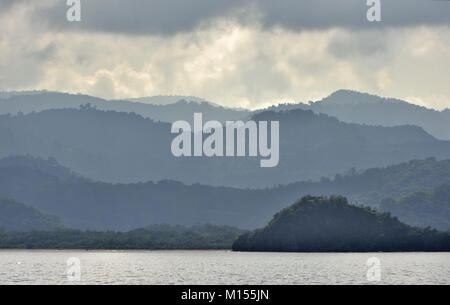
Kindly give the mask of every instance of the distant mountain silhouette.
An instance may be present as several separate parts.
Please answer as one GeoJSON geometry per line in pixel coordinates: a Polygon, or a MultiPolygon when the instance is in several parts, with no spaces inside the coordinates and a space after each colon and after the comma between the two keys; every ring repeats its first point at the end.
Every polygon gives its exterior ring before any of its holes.
{"type": "Polygon", "coordinates": [[[305,110],[312,110],[317,113],[323,113],[335,117],[344,122],[381,126],[416,125],[424,128],[424,130],[437,138],[445,140],[450,140],[450,110],[438,111],[415,105],[402,100],[389,98],[384,98],[374,95],[347,90],[339,90],[322,100],[305,104],[286,104],[269,108],[271,110],[290,110],[299,108],[305,110]]]}
{"type": "Polygon", "coordinates": [[[350,90],[338,90],[322,100],[314,102],[291,104],[283,104],[256,111],[223,107],[198,97],[177,95],[169,96],[157,96],[137,98],[130,98],[123,100],[107,100],[86,95],[44,91],[0,92],[0,114],[15,113],[21,112],[25,114],[35,111],[39,111],[51,109],[77,108],[81,105],[90,104],[98,109],[105,110],[111,110],[128,113],[132,112],[157,121],[172,122],[181,119],[191,121],[194,112],[203,112],[206,120],[216,120],[223,121],[227,120],[248,119],[251,115],[268,110],[276,111],[297,109],[312,110],[317,113],[322,113],[335,117],[344,122],[389,127],[403,125],[414,125],[419,126],[438,139],[450,140],[450,110],[438,111],[409,103],[399,99],[386,98],[350,90]]]}
{"type": "Polygon", "coordinates": [[[41,166],[37,167],[33,165],[36,161],[17,163],[13,157],[0,161],[0,197],[15,198],[50,214],[58,215],[66,226],[80,229],[111,230],[129,230],[153,224],[163,223],[189,225],[207,223],[253,229],[264,226],[276,212],[286,207],[299,198],[308,194],[320,196],[338,194],[344,195],[354,202],[375,207],[385,198],[399,198],[405,195],[419,191],[429,191],[442,184],[450,184],[450,161],[437,161],[433,159],[413,161],[385,168],[375,168],[359,173],[351,171],[346,175],[338,175],[333,179],[324,178],[319,182],[299,182],[288,185],[265,189],[242,189],[223,187],[214,187],[197,184],[187,185],[173,181],[166,181],[129,184],[113,184],[94,182],[75,176],[71,178],[57,176],[65,169],[54,170],[59,167],[50,160],[40,160],[41,166]]]}
{"type": "Polygon", "coordinates": [[[0,115],[0,137],[2,141],[0,148],[0,157],[15,155],[30,155],[46,159],[52,157],[63,165],[88,178],[108,182],[135,182],[153,180],[171,179],[187,183],[200,183],[221,186],[248,187],[264,187],[323,177],[346,171],[350,168],[364,169],[394,164],[414,159],[433,157],[440,159],[450,158],[450,141],[438,141],[417,126],[377,127],[343,123],[332,117],[298,109],[289,111],[277,112],[268,111],[254,115],[252,120],[280,121],[280,164],[275,168],[261,168],[257,157],[213,158],[174,157],[170,149],[173,136],[170,132],[171,124],[156,122],[133,113],[128,114],[111,111],[101,111],[85,105],[79,109],[67,109],[51,110],[23,115],[0,115]]]}
{"type": "Polygon", "coordinates": [[[181,100],[183,100],[200,103],[206,102],[209,103],[209,102],[201,98],[193,96],[171,95],[159,95],[157,96],[142,97],[136,98],[125,98],[124,100],[135,102],[145,103],[157,105],[166,105],[173,104],[181,100]]]}
{"type": "Polygon", "coordinates": [[[349,204],[346,198],[340,196],[324,197],[318,197],[306,196],[276,214],[266,227],[251,232],[245,233],[238,238],[233,245],[233,250],[242,251],[271,251],[294,252],[366,252],[389,251],[450,251],[450,232],[445,233],[432,230],[419,229],[408,226],[387,214],[382,214],[364,207],[349,204]]]}
{"type": "Polygon", "coordinates": [[[449,158],[450,148],[450,141],[439,141],[428,134],[420,127],[413,126],[381,127],[343,123],[332,117],[322,114],[315,114],[311,111],[295,110],[276,112],[263,112],[252,116],[253,120],[280,121],[280,163],[278,167],[267,169],[261,179],[268,181],[262,185],[270,185],[269,178],[276,177],[278,182],[283,184],[298,180],[314,179],[345,171],[353,167],[360,169],[390,165],[414,159],[421,159],[431,157],[442,159],[449,158]]]}
{"type": "MultiPolygon", "coordinates": [[[[178,120],[184,120],[191,121],[194,112],[203,112],[206,120],[216,120],[223,121],[228,120],[247,119],[253,114],[258,113],[265,110],[249,111],[244,109],[226,108],[198,97],[177,95],[169,96],[157,96],[137,98],[131,98],[123,100],[108,100],[80,94],[71,94],[47,91],[24,91],[22,92],[0,92],[0,114],[15,113],[21,112],[25,114],[35,111],[66,108],[77,108],[81,105],[90,104],[98,109],[105,110],[111,110],[128,113],[133,112],[157,121],[172,122],[178,120]]],[[[399,99],[386,98],[350,90],[338,90],[322,100],[315,102],[292,104],[284,104],[266,109],[275,111],[299,109],[308,110],[333,116],[344,122],[389,127],[403,125],[414,125],[419,126],[438,139],[450,140],[450,110],[438,111],[409,103],[399,99]]]]}
{"type": "Polygon", "coordinates": [[[13,231],[49,230],[52,230],[63,227],[58,217],[42,213],[35,208],[14,200],[2,198],[0,198],[0,230],[13,231]]]}
{"type": "Polygon", "coordinates": [[[194,112],[199,112],[203,113],[205,120],[217,120],[222,121],[248,118],[250,115],[250,111],[240,109],[226,108],[195,97],[173,96],[162,96],[124,100],[106,100],[86,95],[43,91],[33,91],[29,92],[22,92],[0,93],[0,114],[14,114],[21,113],[25,114],[52,109],[57,109],[78,108],[83,105],[87,104],[100,110],[111,110],[128,113],[135,113],[147,118],[150,118],[156,121],[171,122],[178,120],[192,121],[194,112]]]}

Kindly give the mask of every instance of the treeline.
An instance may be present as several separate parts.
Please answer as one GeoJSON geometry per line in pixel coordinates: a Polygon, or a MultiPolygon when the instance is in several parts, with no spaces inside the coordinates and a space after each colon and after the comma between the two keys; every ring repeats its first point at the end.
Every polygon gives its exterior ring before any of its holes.
{"type": "Polygon", "coordinates": [[[52,231],[13,232],[0,230],[0,249],[87,249],[89,250],[100,249],[167,250],[173,250],[230,249],[232,244],[244,231],[236,228],[225,226],[202,225],[190,226],[155,225],[146,228],[138,229],[127,232],[118,232],[108,231],[104,232],[92,231],[84,231],[69,229],[60,229],[52,231]]]}
{"type": "Polygon", "coordinates": [[[379,213],[369,208],[349,204],[346,198],[340,196],[324,197],[306,196],[291,206],[276,214],[266,227],[241,235],[233,245],[233,250],[242,251],[331,252],[373,252],[382,251],[386,252],[415,251],[450,251],[450,232],[440,232],[435,230],[414,228],[402,223],[396,218],[386,213],[379,213]]]}

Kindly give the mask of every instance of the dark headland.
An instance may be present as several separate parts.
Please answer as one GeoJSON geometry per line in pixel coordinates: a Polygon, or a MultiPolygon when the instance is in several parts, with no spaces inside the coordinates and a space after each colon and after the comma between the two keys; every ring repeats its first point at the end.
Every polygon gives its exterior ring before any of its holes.
{"type": "Polygon", "coordinates": [[[231,248],[236,251],[262,251],[285,252],[376,252],[380,251],[387,252],[420,251],[450,251],[450,232],[440,232],[434,229],[412,227],[401,222],[396,218],[387,213],[380,213],[366,207],[349,204],[346,198],[341,196],[321,197],[306,196],[301,199],[291,206],[284,209],[275,215],[268,225],[263,228],[245,233],[236,240],[231,248]]]}

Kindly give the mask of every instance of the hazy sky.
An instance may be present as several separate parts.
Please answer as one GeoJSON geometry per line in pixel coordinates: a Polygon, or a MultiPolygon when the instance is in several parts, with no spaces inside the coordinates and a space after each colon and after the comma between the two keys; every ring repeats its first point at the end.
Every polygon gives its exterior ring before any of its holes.
{"type": "Polygon", "coordinates": [[[159,1],[81,0],[81,22],[67,22],[66,17],[66,0],[0,0],[0,90],[46,89],[68,92],[79,92],[106,98],[119,98],[171,94],[198,96],[223,105],[255,108],[284,101],[304,101],[320,99],[339,89],[351,89],[402,99],[437,109],[450,108],[450,1],[414,0],[381,0],[382,23],[371,23],[366,20],[367,0],[163,0],[159,1]]]}

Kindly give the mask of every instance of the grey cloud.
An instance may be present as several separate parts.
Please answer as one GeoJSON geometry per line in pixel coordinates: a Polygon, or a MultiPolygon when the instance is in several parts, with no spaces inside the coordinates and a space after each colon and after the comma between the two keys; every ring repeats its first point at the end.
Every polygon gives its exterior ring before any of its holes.
{"type": "MultiPolygon", "coordinates": [[[[65,16],[66,6],[64,1],[57,1],[50,5],[35,10],[34,18],[45,20],[52,28],[60,30],[76,30],[110,32],[130,34],[160,34],[165,35],[191,31],[197,27],[219,17],[233,18],[240,23],[247,24],[253,22],[251,16],[259,16],[259,23],[266,28],[272,28],[278,26],[296,31],[301,30],[329,28],[333,27],[356,28],[399,26],[425,24],[433,25],[440,24],[450,24],[450,1],[416,0],[381,0],[382,6],[382,22],[376,23],[369,23],[366,19],[366,14],[368,7],[365,0],[158,0],[126,0],[100,0],[90,1],[82,0],[82,23],[70,23],[66,21],[65,16]]],[[[10,3],[10,0],[0,2],[10,3]]]]}
{"type": "Polygon", "coordinates": [[[352,32],[336,32],[331,38],[328,47],[328,51],[335,56],[339,58],[352,58],[355,56],[372,56],[385,54],[390,42],[384,31],[354,31],[352,32]]]}
{"type": "Polygon", "coordinates": [[[108,0],[82,1],[82,22],[78,23],[71,23],[67,22],[65,14],[67,7],[64,1],[60,1],[51,6],[37,9],[34,15],[35,19],[42,18],[46,19],[51,27],[58,29],[69,30],[73,29],[78,30],[88,30],[104,32],[113,32],[131,34],[172,34],[191,31],[201,23],[219,16],[233,14],[232,10],[240,5],[243,1],[239,0],[213,1],[215,0],[166,0],[162,1],[130,0],[126,1],[120,0],[108,0]]]}
{"type": "Polygon", "coordinates": [[[381,0],[381,11],[382,22],[378,22],[372,23],[367,21],[366,14],[369,7],[366,4],[366,0],[283,0],[279,1],[263,0],[261,2],[266,14],[267,14],[263,21],[264,25],[269,26],[278,25],[295,30],[302,29],[340,27],[355,28],[368,27],[399,26],[423,24],[449,24],[450,2],[427,0],[381,0]]]}
{"type": "Polygon", "coordinates": [[[40,63],[45,63],[55,58],[57,54],[57,47],[55,43],[49,43],[48,45],[42,48],[35,50],[33,50],[29,51],[27,55],[37,62],[40,63]]]}
{"type": "Polygon", "coordinates": [[[5,12],[7,10],[11,9],[11,8],[13,5],[23,3],[23,1],[9,0],[1,0],[0,3],[0,12],[5,12]]]}
{"type": "Polygon", "coordinates": [[[446,1],[398,0],[382,0],[382,24],[370,24],[364,19],[366,10],[365,0],[333,0],[329,7],[323,4],[331,1],[320,0],[299,2],[283,0],[276,1],[260,0],[255,2],[239,0],[203,1],[187,0],[178,2],[173,0],[162,1],[151,10],[151,1],[82,0],[82,23],[70,23],[65,20],[66,0],[18,1],[0,1],[0,14],[7,13],[0,20],[0,36],[0,90],[17,90],[38,88],[91,94],[109,98],[163,94],[197,95],[224,105],[253,107],[286,99],[317,100],[337,89],[346,88],[419,101],[422,105],[449,107],[450,88],[447,83],[449,26],[403,27],[387,27],[387,25],[402,25],[427,23],[448,25],[450,3],[446,1]],[[234,23],[222,24],[188,35],[170,36],[185,31],[191,31],[200,26],[207,27],[209,21],[222,16],[230,16],[238,22],[248,24],[258,17],[259,25],[254,28],[236,27],[234,23]],[[415,14],[413,3],[418,3],[417,9],[427,3],[431,9],[415,14]],[[116,33],[131,34],[158,34],[154,36],[111,35],[116,33]],[[396,11],[389,11],[390,3],[399,3],[396,11]],[[278,26],[293,30],[270,30],[278,26]],[[321,31],[336,26],[345,28],[321,31]],[[358,3],[348,9],[350,3],[358,3]],[[34,19],[27,18],[31,12],[34,19]],[[415,22],[407,16],[414,16],[415,22]]]}

